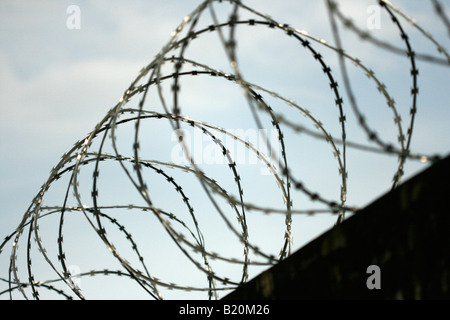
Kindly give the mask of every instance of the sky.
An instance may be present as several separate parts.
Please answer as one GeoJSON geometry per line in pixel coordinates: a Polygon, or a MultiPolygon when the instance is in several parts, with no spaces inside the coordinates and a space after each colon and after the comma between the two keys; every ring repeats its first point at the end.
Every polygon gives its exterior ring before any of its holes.
{"type": "MultiPolygon", "coordinates": [[[[170,40],[171,32],[202,2],[198,0],[138,1],[5,1],[0,2],[0,172],[0,239],[5,238],[15,230],[52,169],[75,143],[85,138],[118,102],[129,86],[170,40]]],[[[301,44],[281,30],[258,25],[254,26],[243,25],[236,28],[239,66],[245,80],[268,90],[261,93],[268,104],[288,121],[315,130],[314,125],[296,109],[269,92],[291,99],[318,119],[333,137],[341,137],[338,108],[321,66],[301,44]]],[[[242,90],[238,85],[221,77],[203,76],[181,78],[180,102],[182,115],[222,128],[234,134],[242,134],[259,148],[266,150],[242,90]]],[[[243,3],[276,20],[313,37],[309,40],[330,67],[342,94],[348,141],[374,146],[359,125],[346,92],[337,53],[313,39],[335,44],[324,1],[293,1],[248,0],[243,3]]],[[[446,156],[449,150],[448,65],[417,59],[419,93],[411,147],[412,154],[446,156]]],[[[128,228],[155,277],[167,283],[196,287],[208,287],[204,276],[183,256],[155,218],[140,210],[121,210],[115,210],[115,217],[128,228]]],[[[348,54],[373,71],[395,100],[405,133],[408,127],[412,102],[411,65],[405,54],[393,53],[364,40],[339,24],[343,46],[348,54]]],[[[336,159],[324,141],[284,127],[287,155],[295,177],[330,201],[340,201],[341,183],[336,159]]],[[[398,164],[396,156],[347,148],[347,205],[362,208],[390,190],[398,164]]],[[[172,168],[166,168],[182,187],[194,208],[208,249],[225,257],[243,259],[243,248],[208,200],[195,176],[172,168]]],[[[118,270],[120,266],[80,213],[66,216],[64,233],[67,262],[75,271],[83,273],[92,270],[118,270]]],[[[367,77],[362,69],[347,61],[346,65],[356,100],[369,125],[383,141],[397,145],[398,133],[392,112],[373,80],[367,77]]],[[[264,207],[284,208],[281,190],[264,166],[230,138],[227,145],[237,160],[246,202],[264,207]]],[[[405,48],[399,32],[386,13],[375,11],[377,1],[339,1],[341,10],[362,30],[396,47],[405,48]]],[[[166,119],[150,119],[142,122],[140,141],[142,158],[184,164],[176,138],[166,119]]],[[[202,169],[234,195],[239,195],[227,165],[211,138],[185,125],[188,143],[202,169]]],[[[118,163],[102,165],[99,182],[99,195],[102,205],[146,205],[118,163]]],[[[250,241],[269,254],[277,255],[283,243],[285,228],[285,215],[277,213],[268,214],[249,210],[247,217],[250,241]]],[[[134,281],[106,274],[77,279],[86,298],[128,299],[150,298],[134,281]]],[[[234,73],[217,33],[202,33],[189,44],[185,57],[230,74],[234,73]]],[[[391,1],[400,7],[440,44],[449,51],[449,32],[434,12],[430,1],[391,1]]],[[[335,225],[336,214],[318,213],[313,215],[295,214],[292,222],[293,252],[335,225]]],[[[161,175],[149,172],[146,182],[155,205],[192,223],[183,200],[161,175]]],[[[418,53],[446,60],[433,43],[403,18],[399,18],[413,48],[418,53]]],[[[54,214],[40,221],[40,233],[50,256],[57,262],[58,215],[54,214]]],[[[125,124],[117,130],[119,148],[125,156],[133,156],[134,124],[125,124]]],[[[44,205],[61,207],[69,180],[62,179],[53,184],[44,200],[44,205]]],[[[33,266],[35,277],[41,281],[58,278],[34,246],[33,266]]],[[[80,189],[87,206],[92,205],[92,165],[80,170],[80,189]]],[[[108,233],[136,269],[139,263],[122,234],[109,225],[108,233]]],[[[242,265],[212,260],[216,272],[236,281],[240,281],[242,265]]],[[[161,286],[163,298],[209,298],[206,291],[175,290],[161,286]]],[[[324,208],[296,191],[292,191],[293,208],[297,210],[324,208]]],[[[0,255],[0,279],[7,279],[11,247],[11,241],[0,255]]],[[[406,162],[404,180],[425,169],[429,163],[412,160],[406,162]]],[[[146,107],[149,111],[164,112],[155,89],[148,94],[146,107]]],[[[214,4],[219,21],[227,21],[232,8],[226,1],[214,4]]],[[[21,243],[19,268],[22,279],[28,279],[25,244],[21,243]]],[[[262,116],[269,139],[278,139],[267,115],[262,116]]],[[[207,27],[214,21],[206,10],[197,28],[207,27]]],[[[262,19],[248,12],[239,11],[241,19],[262,19]]],[[[249,278],[254,277],[267,266],[250,268],[249,278]]],[[[41,291],[41,298],[54,298],[53,292],[41,291]]],[[[223,142],[228,138],[222,132],[211,128],[223,142]]],[[[170,105],[170,82],[164,88],[170,105]]],[[[218,203],[231,210],[226,200],[219,199],[218,203]]],[[[174,67],[169,65],[162,70],[170,74],[174,67]]],[[[17,289],[13,298],[24,299],[17,289]]],[[[137,107],[138,96],[128,106],[137,107]]],[[[250,257],[256,261],[264,260],[256,254],[250,257]]],[[[8,285],[1,281],[0,294],[8,285]]],[[[444,9],[450,17],[450,7],[444,9]]],[[[78,205],[72,197],[71,205],[78,205]]],[[[10,298],[4,293],[0,299],[10,298]]]]}

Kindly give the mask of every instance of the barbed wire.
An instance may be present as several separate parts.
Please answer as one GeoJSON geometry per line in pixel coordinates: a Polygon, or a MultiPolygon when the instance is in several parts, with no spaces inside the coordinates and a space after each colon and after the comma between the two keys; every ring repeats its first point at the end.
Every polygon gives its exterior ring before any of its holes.
{"type": "MultiPolygon", "coordinates": [[[[0,290],[0,295],[12,298],[18,292],[22,298],[41,299],[41,292],[52,292],[63,298],[86,298],[85,293],[74,279],[98,276],[113,276],[126,278],[136,283],[151,298],[164,299],[163,290],[179,290],[189,292],[206,292],[209,299],[219,298],[219,293],[234,289],[248,280],[250,266],[269,267],[289,256],[293,249],[292,223],[294,215],[330,214],[336,217],[336,224],[342,223],[348,213],[358,212],[358,207],[347,204],[347,183],[348,175],[347,152],[349,148],[398,157],[398,164],[393,176],[392,189],[400,184],[407,160],[429,163],[438,160],[440,156],[411,151],[411,142],[418,105],[417,96],[419,91],[417,62],[421,61],[445,68],[450,67],[450,57],[444,46],[402,10],[385,0],[378,1],[378,5],[390,19],[400,36],[397,44],[378,39],[352,22],[333,0],[326,1],[334,44],[302,30],[283,24],[237,0],[209,0],[201,3],[172,33],[168,42],[148,65],[143,68],[115,105],[87,136],[75,143],[54,168],[27,210],[18,226],[0,245],[0,254],[9,254],[4,250],[10,246],[8,276],[0,278],[7,288],[0,290]],[[273,30],[299,43],[321,70],[330,88],[336,109],[340,135],[332,134],[317,116],[305,106],[273,90],[248,80],[238,59],[238,27],[258,28],[258,33],[273,30]],[[218,125],[199,119],[192,119],[184,114],[181,81],[194,78],[220,79],[240,88],[258,130],[270,128],[276,133],[278,153],[265,134],[262,146],[218,125]],[[137,211],[155,218],[178,250],[206,279],[206,285],[192,286],[161,279],[153,274],[146,258],[146,251],[139,248],[133,232],[128,229],[125,216],[113,215],[124,210],[137,211]],[[387,53],[405,56],[409,61],[412,103],[406,133],[393,95],[375,72],[355,55],[346,51],[341,41],[342,29],[350,32],[387,53]],[[326,143],[337,164],[340,188],[339,199],[332,199],[315,190],[295,174],[287,145],[286,129],[292,130],[291,135],[304,135],[326,143]],[[64,238],[67,228],[64,220],[71,216],[83,217],[122,269],[118,270],[107,268],[74,274],[70,270],[64,238]],[[279,189],[285,207],[279,208],[245,200],[243,170],[226,143],[227,137],[252,154],[265,166],[279,189]],[[393,116],[397,137],[397,145],[384,140],[370,125],[358,104],[347,66],[349,62],[365,75],[382,96],[393,116]],[[199,222],[203,204],[189,199],[190,190],[186,191],[183,182],[175,176],[181,171],[197,182],[213,209],[208,209],[208,215],[217,214],[227,229],[240,242],[243,258],[236,258],[207,249],[204,232],[209,226],[199,222]],[[168,122],[186,162],[166,161],[145,158],[141,146],[142,132],[149,121],[168,122]],[[118,164],[139,197],[139,203],[104,205],[98,194],[102,191],[100,170],[106,162],[118,164]],[[278,256],[252,242],[249,235],[249,214],[284,216],[283,240],[278,256]],[[187,140],[188,132],[199,132],[219,150],[225,167],[229,169],[233,182],[231,187],[226,187],[205,171],[187,140]],[[221,46],[232,69],[228,72],[190,58],[186,53],[193,42],[208,34],[217,34],[221,46]],[[156,206],[151,189],[157,179],[148,179],[150,173],[165,180],[184,205],[179,213],[156,206]],[[350,106],[369,143],[361,143],[347,135],[344,95],[348,97],[350,106]],[[403,24],[416,28],[437,50],[437,55],[415,52],[403,24]],[[40,229],[51,216],[57,220],[56,248],[50,253],[42,238],[48,238],[40,229]],[[132,154],[120,152],[121,136],[119,131],[130,123],[134,125],[131,136],[132,154]],[[48,204],[46,199],[54,184],[66,179],[61,205],[48,204]],[[333,51],[336,55],[344,89],[339,88],[337,78],[320,49],[333,51]],[[215,271],[213,265],[216,261],[242,267],[238,277],[232,278],[215,271]],[[271,106],[271,100],[283,104],[303,116],[312,128],[289,116],[282,109],[271,106]],[[293,192],[302,193],[310,202],[322,205],[317,208],[294,207],[293,192]],[[32,265],[38,256],[44,261],[53,277],[43,279],[32,265]],[[228,20],[220,23],[215,6],[219,3],[229,3],[231,11],[228,20]],[[128,260],[129,252],[116,245],[116,238],[110,234],[123,236],[137,263],[128,260]],[[209,12],[213,24],[201,26],[201,18],[209,12]],[[19,263],[19,243],[24,246],[24,263],[19,263]],[[92,176],[86,179],[82,167],[93,167],[92,176]],[[235,217],[231,220],[225,204],[229,205],[235,217]],[[253,17],[240,19],[241,11],[253,17]],[[85,191],[90,189],[90,200],[85,200],[85,191]],[[160,103],[162,113],[152,106],[160,103]],[[86,181],[91,184],[89,189],[84,189],[86,181]],[[265,116],[271,124],[267,127],[265,116]]],[[[447,15],[441,3],[432,0],[435,13],[450,33],[447,15]]],[[[157,133],[154,138],[163,139],[157,133]]]]}

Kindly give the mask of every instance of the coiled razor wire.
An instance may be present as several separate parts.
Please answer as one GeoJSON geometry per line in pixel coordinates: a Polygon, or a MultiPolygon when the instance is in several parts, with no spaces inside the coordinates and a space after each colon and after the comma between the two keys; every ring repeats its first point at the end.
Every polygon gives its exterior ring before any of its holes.
{"type": "MultiPolygon", "coordinates": [[[[10,246],[8,276],[0,278],[5,288],[0,291],[0,296],[40,299],[43,292],[56,294],[67,299],[89,297],[74,279],[98,276],[116,276],[134,281],[150,298],[163,299],[163,291],[176,290],[191,292],[205,292],[210,299],[219,297],[221,292],[232,290],[248,280],[250,266],[270,267],[292,253],[292,216],[296,215],[325,213],[335,215],[337,225],[344,220],[346,213],[356,212],[359,208],[347,205],[347,148],[398,156],[398,165],[394,173],[392,189],[400,183],[407,159],[430,163],[440,157],[410,151],[417,106],[419,72],[416,63],[419,59],[446,68],[450,65],[450,56],[446,50],[435,38],[401,10],[386,0],[379,1],[378,6],[388,15],[400,34],[399,45],[393,45],[376,38],[366,31],[359,28],[348,18],[335,1],[326,1],[335,44],[288,25],[280,23],[270,16],[262,14],[238,0],[228,0],[232,10],[227,21],[219,22],[214,5],[220,1],[208,0],[200,4],[172,33],[169,41],[149,64],[142,69],[117,103],[86,137],[77,142],[51,171],[49,177],[33,200],[16,230],[6,237],[0,246],[0,254],[7,255],[6,247],[10,246]],[[260,33],[269,28],[299,43],[320,67],[330,87],[337,110],[340,135],[333,135],[312,112],[300,104],[270,89],[246,80],[238,56],[237,42],[238,26],[258,28],[260,33]],[[280,153],[271,152],[270,140],[265,136],[265,150],[231,131],[199,119],[192,119],[184,115],[181,81],[192,77],[211,77],[228,81],[241,89],[258,129],[266,129],[264,117],[269,117],[272,129],[276,132],[280,153]],[[125,216],[112,214],[128,210],[154,216],[179,251],[206,281],[205,285],[188,285],[161,279],[151,271],[155,261],[148,262],[144,251],[139,249],[135,234],[127,229],[125,216]],[[346,29],[387,52],[408,57],[409,61],[412,103],[408,127],[405,132],[394,98],[372,69],[350,53],[345,51],[341,43],[338,22],[346,29]],[[340,179],[340,196],[337,202],[308,187],[289,165],[295,160],[288,157],[285,132],[286,127],[299,135],[306,135],[327,143],[336,160],[340,179]],[[74,216],[82,216],[120,266],[119,270],[104,268],[74,274],[70,269],[65,237],[67,230],[66,219],[74,216]],[[222,137],[229,138],[244,147],[266,166],[278,186],[285,204],[283,208],[246,201],[240,168],[222,137]],[[377,88],[393,115],[395,127],[398,133],[398,145],[384,141],[369,124],[356,101],[350,76],[346,66],[351,61],[377,88]],[[214,209],[208,211],[208,215],[218,214],[226,227],[242,245],[242,258],[236,258],[209,250],[203,231],[209,226],[199,223],[198,212],[202,211],[202,204],[189,199],[190,190],[183,189],[183,182],[176,179],[174,172],[182,172],[199,182],[201,189],[214,209]],[[148,159],[142,156],[141,144],[142,132],[150,121],[161,121],[169,124],[188,163],[148,159]],[[232,187],[224,186],[203,170],[186,141],[186,127],[195,130],[214,143],[230,171],[233,182],[232,187]],[[139,196],[140,201],[130,204],[102,204],[99,195],[102,164],[112,162],[118,164],[139,196]],[[284,216],[283,241],[278,255],[269,253],[252,242],[249,233],[248,217],[259,213],[284,216]],[[186,53],[189,46],[204,35],[216,33],[222,47],[233,71],[226,72],[189,58],[186,53]],[[345,92],[359,125],[366,133],[369,143],[363,144],[347,138],[345,109],[342,91],[330,67],[321,53],[321,49],[334,51],[338,56],[345,92]],[[157,179],[148,179],[150,172],[165,180],[184,204],[187,215],[159,208],[150,189],[157,179]],[[438,55],[416,53],[404,28],[405,23],[415,28],[437,49],[438,55]],[[43,198],[61,178],[66,178],[64,195],[60,205],[47,205],[43,198]],[[130,123],[134,125],[132,137],[132,153],[125,155],[119,151],[120,129],[130,123]],[[271,106],[269,101],[275,100],[302,114],[316,129],[310,128],[271,106]],[[55,216],[57,221],[56,238],[57,247],[51,252],[46,244],[45,220],[55,216]],[[239,276],[231,278],[215,270],[212,263],[217,261],[242,267],[239,276]],[[292,201],[294,192],[302,192],[311,202],[322,204],[320,208],[295,207],[292,201]],[[83,198],[84,166],[93,168],[90,189],[90,203],[83,198]],[[128,254],[116,245],[117,234],[125,238],[136,260],[129,261],[128,254]],[[49,278],[44,278],[34,268],[34,262],[39,259],[50,269],[49,278]],[[209,13],[214,23],[200,28],[200,17],[209,13]],[[159,112],[151,108],[154,101],[159,101],[164,111],[159,112]],[[241,11],[251,15],[251,19],[239,19],[241,11]],[[235,220],[230,218],[229,209],[235,214],[235,220]],[[22,251],[24,261],[19,261],[19,255],[22,251]],[[26,248],[19,252],[19,243],[26,248]],[[170,93],[165,92],[169,83],[170,93]],[[113,152],[106,151],[109,145],[113,152]]],[[[432,0],[435,13],[450,34],[450,26],[444,8],[437,0],[432,0]]],[[[87,253],[91,248],[83,248],[87,253]]]]}

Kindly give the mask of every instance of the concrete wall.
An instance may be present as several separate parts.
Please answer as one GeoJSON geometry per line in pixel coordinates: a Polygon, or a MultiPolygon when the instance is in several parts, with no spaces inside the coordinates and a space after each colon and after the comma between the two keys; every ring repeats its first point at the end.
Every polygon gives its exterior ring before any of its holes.
{"type": "Polygon", "coordinates": [[[322,235],[286,259],[228,295],[224,299],[403,299],[450,299],[450,157],[440,161],[379,199],[328,232],[322,235]],[[368,269],[371,265],[379,266],[379,272],[368,269]],[[380,288],[368,289],[378,284],[380,288]]]}

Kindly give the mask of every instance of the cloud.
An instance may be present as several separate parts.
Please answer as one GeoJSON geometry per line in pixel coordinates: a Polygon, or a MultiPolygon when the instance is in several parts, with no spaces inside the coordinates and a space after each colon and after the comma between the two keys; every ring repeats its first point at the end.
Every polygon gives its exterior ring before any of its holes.
{"type": "MultiPolygon", "coordinates": [[[[30,2],[26,1],[0,1],[0,96],[2,100],[0,107],[1,193],[3,202],[1,232],[5,235],[10,233],[42,183],[47,179],[49,170],[71,146],[94,128],[136,77],[142,66],[150,62],[169,38],[170,32],[201,2],[197,0],[141,1],[100,1],[78,2],[81,10],[81,30],[69,30],[66,26],[66,8],[73,2],[63,1],[30,2]]],[[[238,49],[246,79],[292,98],[328,124],[327,115],[337,125],[337,110],[329,108],[335,102],[326,76],[321,71],[322,66],[300,45],[280,30],[261,34],[268,27],[258,26],[243,26],[238,49]]],[[[255,125],[242,116],[244,108],[248,109],[241,91],[233,82],[204,75],[196,78],[188,76],[181,82],[182,112],[191,117],[230,129],[255,125]]],[[[413,146],[435,150],[445,148],[447,111],[438,108],[445,105],[445,86],[448,73],[425,72],[421,66],[420,98],[419,121],[415,129],[418,134],[413,146]]],[[[281,3],[270,0],[246,0],[245,3],[263,13],[268,13],[276,20],[307,31],[317,37],[332,40],[330,28],[323,1],[308,1],[286,0],[281,3]]],[[[368,201],[390,184],[396,162],[395,156],[382,163],[370,154],[365,154],[362,159],[357,151],[349,152],[350,204],[368,201]]],[[[383,67],[375,69],[396,91],[402,89],[406,99],[397,101],[408,113],[410,105],[410,79],[400,86],[398,67],[394,59],[382,57],[368,45],[364,46],[341,29],[348,49],[371,67],[383,67]]],[[[304,136],[292,136],[295,143],[292,165],[309,172],[295,176],[314,186],[330,185],[316,158],[321,155],[315,145],[304,145],[304,136]]],[[[188,56],[228,72],[230,68],[216,33],[205,33],[189,45],[188,56]]],[[[364,108],[373,106],[368,122],[384,135],[388,124],[392,125],[392,115],[385,121],[376,108],[380,105],[365,93],[368,87],[377,93],[373,83],[358,82],[358,78],[351,78],[358,90],[359,101],[364,108]]],[[[357,20],[358,25],[364,28],[367,5],[377,1],[342,2],[343,11],[357,20]]],[[[313,223],[303,224],[308,230],[295,229],[296,244],[313,237],[319,229],[329,225],[329,221],[321,221],[314,217],[313,223]]],[[[314,47],[326,56],[326,62],[333,66],[333,75],[340,81],[338,69],[331,58],[337,55],[315,43],[314,47]]],[[[384,29],[377,33],[395,42],[399,37],[398,33],[384,29]]],[[[215,4],[217,10],[228,7],[219,13],[227,18],[229,14],[229,3],[215,4]]],[[[163,149],[146,149],[151,157],[163,149]]],[[[207,26],[211,21],[206,11],[202,21],[207,26]]],[[[348,123],[353,119],[347,103],[346,113],[348,123]]],[[[329,170],[338,175],[335,162],[329,170]]],[[[349,130],[349,140],[355,140],[355,135],[349,130]]],[[[434,24],[426,20],[427,27],[434,29],[434,24]]],[[[153,122],[145,128],[156,129],[153,122]]],[[[124,150],[131,151],[131,145],[125,145],[124,150]]],[[[244,193],[248,197],[253,184],[244,193]]],[[[409,65],[404,72],[409,77],[409,65]]],[[[261,190],[254,188],[255,193],[260,194],[261,190]]],[[[421,11],[413,10],[411,16],[421,11]]],[[[170,83],[167,88],[170,95],[170,83]]]]}
{"type": "Polygon", "coordinates": [[[117,60],[91,60],[67,65],[56,65],[48,68],[40,75],[27,80],[20,80],[8,67],[2,66],[3,71],[2,84],[0,91],[5,100],[2,106],[2,113],[8,116],[2,118],[2,129],[18,129],[17,124],[19,123],[28,129],[51,130],[47,125],[48,123],[59,124],[67,128],[74,126],[79,126],[81,122],[86,121],[91,122],[107,112],[119,98],[126,86],[136,75],[140,66],[136,63],[117,60]]]}

